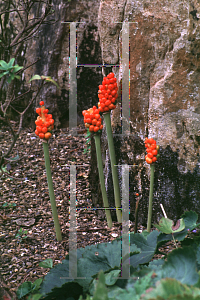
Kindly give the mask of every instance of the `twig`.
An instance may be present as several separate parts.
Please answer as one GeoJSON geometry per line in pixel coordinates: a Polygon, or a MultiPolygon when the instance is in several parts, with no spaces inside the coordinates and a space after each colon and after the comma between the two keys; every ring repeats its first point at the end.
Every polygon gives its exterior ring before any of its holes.
{"type": "Polygon", "coordinates": [[[166,213],[162,204],[160,204],[161,208],[165,218],[167,218],[167,217],[166,213]]]}

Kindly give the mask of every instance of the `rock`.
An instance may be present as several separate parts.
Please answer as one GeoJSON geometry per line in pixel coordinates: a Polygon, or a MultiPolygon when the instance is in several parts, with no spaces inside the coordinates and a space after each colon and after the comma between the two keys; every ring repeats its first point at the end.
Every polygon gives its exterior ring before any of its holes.
{"type": "MultiPolygon", "coordinates": [[[[101,64],[101,51],[98,33],[97,25],[99,1],[62,1],[57,4],[52,5],[55,12],[56,23],[52,25],[47,24],[42,26],[40,33],[40,38],[30,42],[26,54],[27,64],[31,63],[39,57],[42,58],[34,66],[26,71],[25,75],[27,83],[32,75],[37,74],[50,76],[58,83],[60,90],[50,83],[46,85],[37,101],[44,100],[47,107],[51,112],[55,121],[55,127],[67,127],[69,118],[69,56],[70,38],[69,34],[70,26],[69,22],[76,22],[77,48],[75,47],[77,54],[77,64],[101,64]]],[[[77,68],[77,100],[78,124],[82,123],[82,110],[87,109],[96,104],[97,97],[93,97],[97,90],[98,83],[101,79],[101,68],[90,68],[82,66],[77,68]]]]}
{"type": "MultiPolygon", "coordinates": [[[[200,109],[199,94],[200,84],[199,61],[199,28],[198,24],[200,9],[200,4],[195,1],[178,1],[174,2],[161,0],[145,1],[119,1],[119,7],[125,5],[122,21],[129,22],[130,50],[130,123],[131,135],[126,137],[118,136],[114,137],[116,150],[117,164],[137,165],[130,168],[130,195],[131,213],[130,218],[134,220],[134,213],[136,198],[134,194],[138,191],[141,195],[139,217],[139,222],[145,223],[147,216],[147,208],[149,189],[149,166],[145,163],[144,156],[145,150],[143,142],[146,136],[154,138],[160,146],[160,158],[156,165],[154,191],[153,222],[157,221],[162,215],[160,203],[164,205],[168,218],[178,218],[186,210],[195,210],[200,213],[198,206],[200,181],[199,165],[200,127],[200,109]]],[[[101,47],[105,42],[109,45],[103,53],[106,61],[106,56],[115,57],[115,51],[112,46],[112,40],[114,45],[118,37],[109,35],[109,44],[106,34],[101,36],[101,47]]],[[[109,1],[101,1],[99,19],[109,24],[113,19],[107,8],[109,1]]],[[[120,105],[113,113],[112,120],[113,129],[115,133],[121,133],[120,105]]],[[[107,185],[110,203],[114,205],[110,169],[106,178],[110,180],[107,185]]],[[[115,63],[119,60],[115,59],[115,63]]]]}

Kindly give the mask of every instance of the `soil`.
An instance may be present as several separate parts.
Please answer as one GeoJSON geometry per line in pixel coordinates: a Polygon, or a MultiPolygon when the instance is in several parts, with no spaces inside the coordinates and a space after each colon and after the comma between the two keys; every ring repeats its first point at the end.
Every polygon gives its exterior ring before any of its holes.
{"type": "MultiPolygon", "coordinates": [[[[13,161],[8,161],[0,176],[0,282],[4,289],[15,299],[15,293],[18,288],[23,282],[28,281],[32,282],[39,278],[44,276],[49,270],[39,266],[40,262],[48,258],[53,259],[53,265],[60,263],[68,253],[69,249],[69,233],[70,221],[69,217],[70,197],[70,166],[74,164],[77,166],[76,188],[77,194],[77,248],[92,244],[112,241],[121,235],[121,225],[114,221],[112,229],[108,228],[105,217],[97,217],[96,210],[80,209],[84,207],[88,208],[93,207],[91,198],[88,178],[90,165],[90,154],[84,154],[85,140],[84,133],[77,136],[69,135],[68,129],[60,129],[55,131],[49,142],[49,151],[53,184],[59,220],[62,233],[62,241],[58,242],[56,238],[46,175],[43,147],[43,143],[36,136],[32,128],[23,130],[11,154],[13,161]]],[[[0,133],[0,148],[4,153],[8,147],[11,140],[11,134],[2,127],[0,133]]],[[[175,247],[169,243],[166,247],[166,252],[175,247]]],[[[80,125],[77,130],[80,133],[84,132],[84,128],[80,125]]],[[[134,231],[134,223],[130,222],[130,231],[134,231]]],[[[139,231],[145,230],[142,226],[138,226],[139,231]]]]}

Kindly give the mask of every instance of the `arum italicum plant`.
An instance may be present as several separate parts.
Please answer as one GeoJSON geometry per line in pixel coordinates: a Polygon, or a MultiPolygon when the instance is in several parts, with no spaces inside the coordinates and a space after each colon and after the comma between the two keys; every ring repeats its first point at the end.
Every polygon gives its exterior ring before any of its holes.
{"type": "Polygon", "coordinates": [[[56,205],[54,192],[52,179],[50,165],[49,150],[48,145],[48,141],[52,134],[52,131],[54,127],[54,121],[51,114],[48,114],[48,109],[46,109],[44,105],[44,101],[40,101],[40,108],[36,108],[36,112],[39,116],[38,115],[36,122],[35,120],[36,128],[35,133],[43,142],[43,146],[45,162],[46,171],[48,184],[49,192],[50,199],[55,228],[57,241],[61,241],[62,240],[61,231],[59,223],[57,209],[56,205]]]}
{"type": "Polygon", "coordinates": [[[84,110],[82,113],[84,117],[84,122],[88,132],[90,133],[94,133],[94,137],[96,150],[98,169],[101,188],[103,201],[108,225],[109,228],[112,228],[112,221],[111,214],[109,209],[109,205],[106,191],[105,184],[103,169],[103,165],[102,161],[101,150],[100,137],[102,129],[103,128],[101,116],[100,117],[99,110],[95,107],[97,106],[92,106],[94,107],[87,110],[84,110]]]}
{"type": "Polygon", "coordinates": [[[110,111],[116,107],[116,100],[118,96],[117,92],[118,90],[116,79],[113,72],[112,72],[103,78],[102,85],[99,85],[99,89],[98,93],[99,101],[98,106],[101,113],[103,113],[104,118],[105,122],[107,135],[108,143],[110,158],[111,165],[112,175],[114,190],[115,202],[117,219],[120,224],[122,221],[121,203],[119,183],[118,175],[115,152],[113,138],[111,124],[110,111]]]}
{"type": "Polygon", "coordinates": [[[160,146],[156,145],[156,141],[152,138],[146,138],[145,141],[145,145],[147,153],[147,154],[145,157],[146,162],[149,164],[150,164],[150,186],[149,197],[148,216],[147,226],[147,230],[149,233],[151,229],[152,211],[153,193],[154,182],[154,178],[155,162],[156,162],[159,155],[158,153],[159,149],[159,147],[160,146]]]}

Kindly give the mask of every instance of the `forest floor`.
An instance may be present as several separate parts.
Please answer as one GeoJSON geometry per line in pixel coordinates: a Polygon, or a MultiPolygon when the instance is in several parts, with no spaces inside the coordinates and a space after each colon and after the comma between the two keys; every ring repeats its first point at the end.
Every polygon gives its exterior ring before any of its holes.
{"type": "MultiPolygon", "coordinates": [[[[32,282],[39,278],[44,276],[49,270],[40,267],[38,263],[48,258],[52,258],[54,266],[59,263],[67,256],[69,249],[69,232],[70,222],[69,218],[70,194],[70,165],[76,164],[77,168],[76,189],[77,192],[77,248],[84,247],[87,245],[112,241],[121,235],[121,226],[118,222],[113,222],[113,227],[109,230],[105,219],[100,219],[97,215],[95,210],[78,209],[82,207],[92,207],[92,202],[88,179],[90,163],[90,156],[82,153],[85,147],[85,138],[83,134],[80,136],[70,136],[67,129],[60,129],[55,132],[49,142],[49,147],[52,177],[54,186],[54,190],[60,225],[62,233],[62,241],[58,242],[56,238],[53,221],[45,168],[44,156],[42,143],[35,134],[32,129],[25,129],[21,134],[12,153],[12,157],[19,156],[19,160],[8,163],[5,170],[9,170],[9,176],[6,172],[0,176],[0,273],[6,289],[14,293],[23,282],[28,281],[32,282]]],[[[9,144],[11,137],[2,127],[0,133],[0,149],[4,150],[9,144]]],[[[130,222],[130,231],[134,231],[134,223],[130,222]]],[[[166,252],[170,250],[170,245],[166,248],[166,252]]],[[[141,231],[146,228],[138,226],[141,231]]],[[[81,131],[83,127],[77,129],[81,131]]]]}

